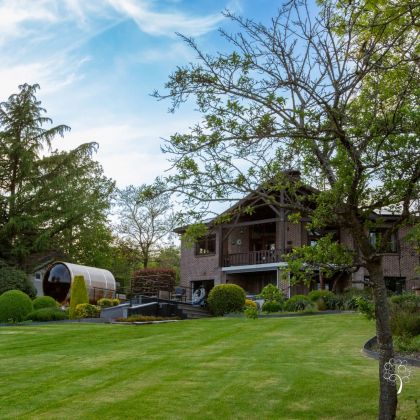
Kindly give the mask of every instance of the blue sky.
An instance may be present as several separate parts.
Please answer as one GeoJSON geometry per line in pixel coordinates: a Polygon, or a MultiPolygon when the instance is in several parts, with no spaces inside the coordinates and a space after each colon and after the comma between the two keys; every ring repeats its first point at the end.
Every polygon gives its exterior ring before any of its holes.
{"type": "Polygon", "coordinates": [[[17,92],[17,85],[24,83],[40,83],[39,97],[55,124],[65,123],[73,129],[64,139],[57,139],[53,147],[60,149],[69,149],[88,141],[97,141],[100,146],[96,158],[103,165],[106,174],[116,180],[119,187],[151,181],[168,168],[167,157],[160,152],[161,138],[165,138],[177,131],[184,131],[200,117],[189,106],[184,107],[174,114],[167,114],[168,103],[157,101],[149,95],[156,89],[162,89],[170,72],[177,66],[195,60],[194,54],[175,36],[175,32],[193,36],[205,51],[225,50],[226,44],[216,31],[219,26],[232,31],[230,22],[223,18],[221,11],[227,8],[247,17],[267,22],[280,5],[280,1],[265,0],[32,0],[0,0],[0,100],[4,102],[10,94],[17,92]]]}

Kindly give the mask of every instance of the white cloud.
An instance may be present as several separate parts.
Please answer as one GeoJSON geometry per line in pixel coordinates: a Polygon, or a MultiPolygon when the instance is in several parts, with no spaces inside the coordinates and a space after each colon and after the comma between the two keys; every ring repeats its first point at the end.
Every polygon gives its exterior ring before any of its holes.
{"type": "Polygon", "coordinates": [[[102,164],[106,175],[116,180],[119,187],[123,187],[130,184],[138,185],[142,183],[150,183],[158,176],[163,174],[169,167],[168,156],[162,153],[160,149],[162,137],[166,138],[178,131],[184,131],[191,125],[194,115],[184,115],[180,118],[170,114],[164,114],[159,119],[151,118],[147,120],[128,116],[123,120],[114,121],[116,116],[103,116],[93,121],[89,119],[89,125],[80,119],[77,124],[73,124],[71,132],[65,135],[64,139],[57,139],[52,146],[61,150],[70,150],[83,143],[95,141],[99,144],[98,154],[94,157],[102,164]]]}
{"type": "Polygon", "coordinates": [[[194,17],[181,12],[174,12],[154,11],[149,3],[144,1],[124,0],[108,0],[109,3],[119,12],[134,20],[142,31],[154,35],[160,35],[173,36],[175,32],[181,32],[188,35],[197,36],[204,34],[214,29],[223,18],[221,14],[217,13],[202,17],[194,17]]]}
{"type": "Polygon", "coordinates": [[[81,79],[83,76],[79,71],[81,67],[90,58],[86,57],[78,59],[58,55],[45,60],[19,64],[5,63],[0,67],[0,98],[6,98],[11,94],[17,92],[18,85],[25,83],[31,84],[36,83],[40,84],[43,95],[55,93],[74,82],[81,79]]]}
{"type": "Polygon", "coordinates": [[[31,32],[27,26],[28,23],[39,22],[53,22],[57,20],[57,17],[53,11],[49,6],[50,1],[42,1],[24,0],[20,1],[12,0],[4,0],[0,2],[0,44],[11,38],[28,36],[31,32]]]}

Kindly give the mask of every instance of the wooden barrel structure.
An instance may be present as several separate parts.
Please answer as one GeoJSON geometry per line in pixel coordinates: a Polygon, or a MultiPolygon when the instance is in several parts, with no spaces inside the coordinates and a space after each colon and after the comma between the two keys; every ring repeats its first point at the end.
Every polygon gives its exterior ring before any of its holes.
{"type": "Polygon", "coordinates": [[[44,275],[42,285],[43,295],[52,297],[59,302],[66,302],[70,297],[70,288],[75,276],[83,276],[85,280],[86,285],[89,295],[89,301],[94,302],[103,297],[111,298],[115,297],[116,285],[115,279],[111,272],[107,270],[98,268],[63,262],[55,262],[49,266],[44,275]]]}

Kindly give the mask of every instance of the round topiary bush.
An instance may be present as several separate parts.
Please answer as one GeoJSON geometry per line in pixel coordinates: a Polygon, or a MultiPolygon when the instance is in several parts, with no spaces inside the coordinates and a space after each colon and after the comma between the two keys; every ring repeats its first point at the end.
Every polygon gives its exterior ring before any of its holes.
{"type": "Polygon", "coordinates": [[[0,261],[0,294],[1,294],[9,290],[19,290],[27,294],[33,299],[36,295],[36,290],[33,284],[29,279],[26,273],[16,268],[6,265],[4,262],[0,261]]]}
{"type": "Polygon", "coordinates": [[[300,311],[315,309],[315,305],[314,304],[307,296],[303,295],[295,295],[289,299],[285,302],[284,309],[287,311],[295,312],[300,311]]]}
{"type": "Polygon", "coordinates": [[[31,312],[26,316],[26,320],[31,320],[35,322],[44,322],[53,321],[64,320],[68,318],[68,316],[65,311],[63,311],[55,307],[43,307],[45,308],[38,309],[31,312]]]}
{"type": "Polygon", "coordinates": [[[33,302],[33,306],[34,310],[36,310],[44,308],[57,308],[59,307],[59,303],[53,298],[49,296],[42,296],[35,298],[33,302]]]}
{"type": "Polygon", "coordinates": [[[245,298],[246,296],[244,290],[240,286],[232,284],[224,284],[216,286],[210,291],[207,302],[210,310],[213,314],[217,316],[221,316],[228,313],[237,312],[241,312],[245,304],[245,298]]]}
{"type": "Polygon", "coordinates": [[[3,293],[0,297],[0,322],[20,322],[24,320],[28,313],[32,312],[33,306],[32,301],[28,295],[23,292],[19,290],[11,290],[3,293]]]}

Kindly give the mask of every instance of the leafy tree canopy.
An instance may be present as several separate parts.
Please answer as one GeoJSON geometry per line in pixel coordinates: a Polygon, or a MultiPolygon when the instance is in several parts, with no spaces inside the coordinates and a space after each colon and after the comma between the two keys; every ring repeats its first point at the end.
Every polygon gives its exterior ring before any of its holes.
{"type": "Polygon", "coordinates": [[[59,152],[51,148],[55,136],[63,136],[70,128],[64,125],[44,128],[53,122],[45,116],[46,111],[41,106],[35,95],[39,85],[19,85],[19,93],[10,96],[8,100],[0,105],[0,257],[21,265],[25,257],[34,252],[55,249],[60,249],[74,261],[95,265],[101,262],[101,254],[110,236],[106,226],[106,220],[114,185],[112,181],[104,176],[101,166],[91,158],[97,147],[97,143],[86,143],[68,152],[59,152]]]}

